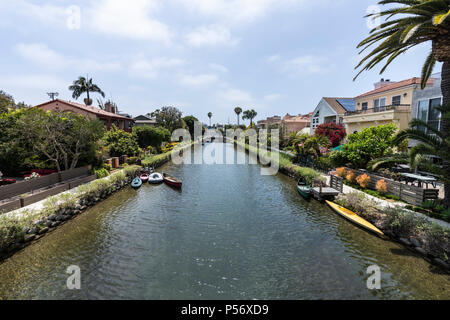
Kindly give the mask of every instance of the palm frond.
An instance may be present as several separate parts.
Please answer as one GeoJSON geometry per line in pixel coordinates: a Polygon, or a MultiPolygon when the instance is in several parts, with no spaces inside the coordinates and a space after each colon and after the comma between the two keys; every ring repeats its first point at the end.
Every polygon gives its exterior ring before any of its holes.
{"type": "Polygon", "coordinates": [[[422,69],[421,82],[421,88],[423,89],[425,88],[430,77],[433,71],[434,67],[436,63],[436,59],[434,57],[433,52],[430,52],[429,56],[428,56],[422,69]]]}

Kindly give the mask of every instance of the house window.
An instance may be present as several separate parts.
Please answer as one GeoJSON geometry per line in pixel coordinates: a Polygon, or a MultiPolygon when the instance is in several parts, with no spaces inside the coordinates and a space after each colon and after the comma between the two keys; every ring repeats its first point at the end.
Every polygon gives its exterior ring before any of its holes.
{"type": "Polygon", "coordinates": [[[401,96],[399,95],[397,96],[392,97],[392,105],[395,106],[399,106],[401,103],[401,96]]]}
{"type": "MultiPolygon", "coordinates": [[[[436,99],[425,100],[419,101],[417,116],[417,118],[427,123],[434,128],[438,130],[440,129],[440,120],[441,116],[439,111],[435,108],[441,105],[441,98],[434,98],[436,99]]],[[[426,131],[426,128],[422,127],[417,128],[420,130],[426,131]]]]}
{"type": "Polygon", "coordinates": [[[368,102],[363,102],[362,105],[362,110],[365,111],[368,109],[368,102]]]}
{"type": "Polygon", "coordinates": [[[385,110],[386,102],[386,98],[379,98],[374,100],[374,112],[384,111],[385,110]]]}

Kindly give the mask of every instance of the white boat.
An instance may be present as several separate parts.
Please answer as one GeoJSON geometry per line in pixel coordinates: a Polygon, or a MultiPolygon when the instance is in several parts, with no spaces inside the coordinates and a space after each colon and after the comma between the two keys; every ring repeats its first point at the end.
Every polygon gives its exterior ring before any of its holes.
{"type": "Polygon", "coordinates": [[[151,173],[148,180],[149,183],[154,184],[162,183],[164,179],[162,174],[155,172],[153,173],[151,173]]]}

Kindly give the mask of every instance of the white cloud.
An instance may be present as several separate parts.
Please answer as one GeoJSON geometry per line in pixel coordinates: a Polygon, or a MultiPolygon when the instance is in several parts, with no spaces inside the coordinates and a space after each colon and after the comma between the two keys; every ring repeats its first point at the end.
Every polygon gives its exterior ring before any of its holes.
{"type": "Polygon", "coordinates": [[[283,97],[281,94],[273,93],[275,94],[269,94],[265,96],[264,95],[264,100],[269,101],[274,101],[279,99],[283,97]]]}
{"type": "Polygon", "coordinates": [[[27,60],[39,66],[56,70],[66,68],[76,69],[81,71],[92,70],[113,71],[120,70],[121,66],[120,62],[114,61],[100,61],[88,58],[76,58],[63,55],[49,48],[46,44],[40,43],[32,43],[28,44],[20,43],[13,47],[18,54],[27,60]]]}
{"type": "Polygon", "coordinates": [[[210,65],[209,63],[209,66],[212,70],[223,73],[227,73],[228,72],[228,68],[220,64],[211,63],[210,65]]]}
{"type": "Polygon", "coordinates": [[[284,67],[286,71],[293,71],[299,74],[307,75],[310,74],[320,74],[328,72],[331,67],[332,67],[332,63],[326,58],[318,56],[308,55],[303,55],[305,56],[300,56],[285,62],[284,67]]]}
{"type": "Polygon", "coordinates": [[[226,102],[233,103],[249,103],[253,101],[251,94],[245,91],[233,88],[229,88],[219,93],[219,99],[226,102]]]}
{"type": "Polygon", "coordinates": [[[276,0],[176,0],[180,3],[185,6],[190,10],[197,13],[198,12],[204,15],[222,19],[232,22],[250,22],[266,15],[273,10],[279,7],[295,3],[302,3],[304,0],[282,0],[284,1],[276,0]]]}
{"type": "Polygon", "coordinates": [[[210,25],[208,26],[202,26],[197,28],[191,32],[186,35],[186,41],[189,45],[198,47],[201,46],[215,46],[220,45],[231,46],[236,45],[239,41],[239,39],[234,39],[228,29],[222,26],[218,25],[210,25]]]}
{"type": "Polygon", "coordinates": [[[153,40],[170,43],[172,37],[172,33],[167,25],[151,17],[159,8],[159,1],[153,0],[135,0],[131,1],[115,0],[102,0],[93,5],[89,10],[89,21],[93,29],[99,32],[112,35],[138,39],[144,39],[153,40]]]}
{"type": "Polygon", "coordinates": [[[158,58],[150,59],[150,60],[143,58],[136,59],[134,62],[132,62],[129,68],[129,71],[132,76],[135,76],[147,78],[156,78],[161,69],[166,69],[176,67],[184,64],[184,61],[180,59],[163,57],[158,58]]]}
{"type": "Polygon", "coordinates": [[[179,83],[186,86],[204,86],[209,85],[215,83],[218,79],[217,75],[211,74],[200,74],[196,75],[184,74],[180,74],[179,77],[179,83]]]}

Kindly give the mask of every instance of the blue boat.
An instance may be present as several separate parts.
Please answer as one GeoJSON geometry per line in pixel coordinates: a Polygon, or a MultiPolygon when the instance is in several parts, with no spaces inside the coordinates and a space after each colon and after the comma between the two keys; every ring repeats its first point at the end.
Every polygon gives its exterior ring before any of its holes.
{"type": "Polygon", "coordinates": [[[143,182],[142,181],[139,177],[135,177],[131,183],[131,187],[134,187],[132,188],[137,189],[141,187],[143,182]]]}

